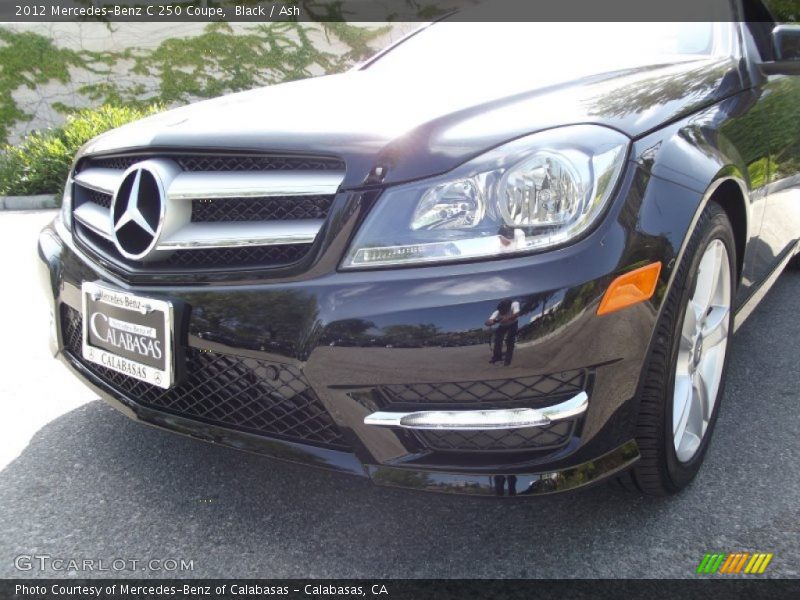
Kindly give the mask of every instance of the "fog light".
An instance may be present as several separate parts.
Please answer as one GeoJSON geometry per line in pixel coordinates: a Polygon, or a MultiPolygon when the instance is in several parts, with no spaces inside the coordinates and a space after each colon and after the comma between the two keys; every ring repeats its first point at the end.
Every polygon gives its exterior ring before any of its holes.
{"type": "Polygon", "coordinates": [[[588,406],[588,395],[583,391],[573,397],[558,404],[536,409],[524,408],[489,410],[420,411],[403,413],[397,412],[379,411],[366,416],[363,422],[368,425],[414,429],[455,430],[485,430],[514,429],[545,426],[552,422],[575,417],[585,412],[588,406]]]}
{"type": "Polygon", "coordinates": [[[459,430],[492,429],[500,428],[509,429],[547,425],[550,420],[537,411],[529,409],[508,409],[510,410],[434,411],[412,413],[400,419],[400,426],[415,429],[454,429],[459,430]]]}

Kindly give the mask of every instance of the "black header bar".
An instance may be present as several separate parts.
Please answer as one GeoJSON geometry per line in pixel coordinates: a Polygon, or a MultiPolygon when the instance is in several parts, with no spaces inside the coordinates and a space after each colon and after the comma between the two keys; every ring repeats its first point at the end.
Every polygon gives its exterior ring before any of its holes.
{"type": "Polygon", "coordinates": [[[210,600],[262,600],[272,598],[283,598],[289,600],[364,598],[371,600],[411,600],[488,599],[497,598],[527,600],[539,598],[562,598],[572,600],[588,598],[634,600],[640,598],[651,600],[682,599],[771,600],[796,599],[800,594],[800,580],[772,580],[715,576],[711,578],[688,580],[365,580],[297,580],[194,580],[182,579],[164,580],[96,579],[0,580],[0,599],[55,600],[185,600],[206,598],[210,600]]]}
{"type": "Polygon", "coordinates": [[[433,20],[448,15],[448,19],[468,22],[572,21],[720,21],[741,20],[738,14],[741,3],[753,0],[182,0],[1,0],[0,5],[0,22],[53,22],[76,21],[125,22],[193,22],[236,21],[260,23],[288,21],[408,22],[433,20]]]}

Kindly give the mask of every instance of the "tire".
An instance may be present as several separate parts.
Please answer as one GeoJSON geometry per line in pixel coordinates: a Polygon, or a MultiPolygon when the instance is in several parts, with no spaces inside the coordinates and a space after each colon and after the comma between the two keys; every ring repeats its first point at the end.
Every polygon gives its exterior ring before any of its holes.
{"type": "MultiPolygon", "coordinates": [[[[628,474],[628,483],[646,495],[663,496],[679,492],[693,480],[702,465],[713,431],[724,390],[732,328],[733,302],[736,285],[736,256],[732,226],[724,210],[716,203],[710,202],[701,215],[689,242],[665,301],[639,388],[640,404],[636,432],[641,458],[628,474]],[[686,315],[689,301],[705,295],[704,289],[710,289],[708,313],[699,308],[686,315]],[[717,262],[707,262],[705,272],[718,272],[716,282],[704,274],[702,286],[698,289],[700,265],[705,256],[719,257],[717,262]],[[713,333],[693,338],[684,332],[705,330],[705,322],[713,333]],[[728,302],[727,315],[722,307],[715,307],[714,299],[726,297],[728,302]],[[672,419],[676,405],[687,407],[677,419],[672,419]],[[716,385],[693,385],[706,379],[716,381],[716,385]],[[695,435],[688,430],[690,420],[701,434],[695,435]],[[679,378],[681,395],[676,400],[676,382],[679,378]],[[728,264],[725,270],[722,247],[727,251],[728,264]],[[679,421],[677,433],[673,433],[673,420],[679,421]],[[729,277],[726,290],[724,276],[726,269],[729,277]],[[712,408],[708,410],[709,402],[702,402],[703,397],[710,399],[712,408]],[[706,342],[719,344],[706,349],[706,342]],[[693,344],[688,339],[701,340],[693,344]],[[705,393],[695,392],[702,387],[705,393]],[[710,371],[714,376],[703,376],[710,371]],[[688,397],[682,393],[688,389],[688,397]]],[[[695,302],[693,306],[701,306],[703,302],[695,302]]]]}
{"type": "Polygon", "coordinates": [[[797,254],[789,261],[787,267],[791,270],[800,270],[800,254],[797,254]]]}

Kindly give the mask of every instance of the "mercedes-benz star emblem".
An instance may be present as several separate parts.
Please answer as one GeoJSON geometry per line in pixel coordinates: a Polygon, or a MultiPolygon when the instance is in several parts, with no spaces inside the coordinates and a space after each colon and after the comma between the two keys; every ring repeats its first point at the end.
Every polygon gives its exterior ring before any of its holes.
{"type": "Polygon", "coordinates": [[[159,234],[164,215],[164,194],[159,175],[143,162],[128,169],[113,199],[111,209],[114,243],[122,255],[132,260],[140,260],[146,257],[155,247],[159,234]]]}

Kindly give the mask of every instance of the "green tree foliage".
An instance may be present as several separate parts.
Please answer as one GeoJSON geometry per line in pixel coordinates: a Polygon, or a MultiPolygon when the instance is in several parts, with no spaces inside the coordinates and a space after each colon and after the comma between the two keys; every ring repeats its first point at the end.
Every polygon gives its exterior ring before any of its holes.
{"type": "Polygon", "coordinates": [[[795,22],[800,21],[800,3],[796,0],[765,0],[766,5],[772,13],[776,20],[782,22],[795,22]]]}
{"type": "Polygon", "coordinates": [[[161,106],[153,106],[142,109],[127,107],[102,106],[98,109],[84,110],[68,117],[63,126],[29,134],[18,146],[5,145],[0,154],[0,195],[17,195],[55,193],[63,187],[72,161],[78,149],[89,140],[106,131],[120,126],[158,111],[161,106]]]}

